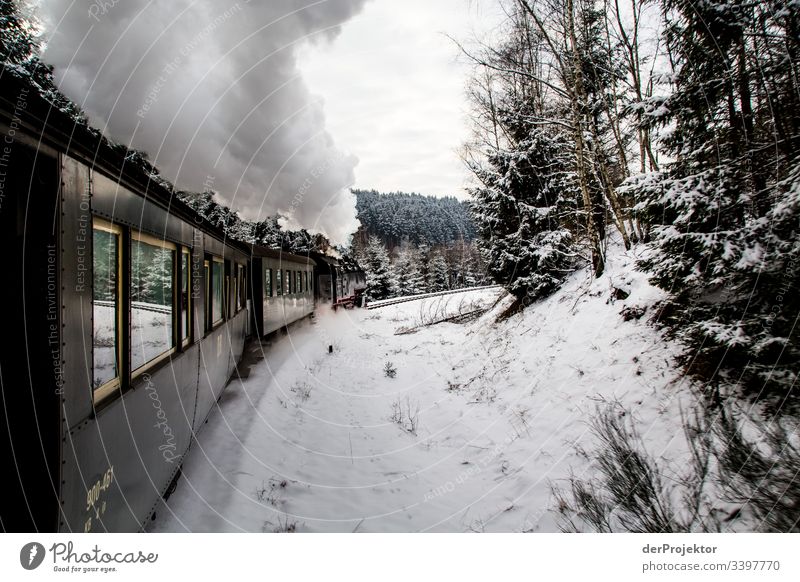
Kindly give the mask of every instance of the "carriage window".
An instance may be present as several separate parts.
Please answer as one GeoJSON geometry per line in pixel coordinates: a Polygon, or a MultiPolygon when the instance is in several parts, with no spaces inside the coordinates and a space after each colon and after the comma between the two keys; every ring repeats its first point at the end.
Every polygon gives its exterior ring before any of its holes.
{"type": "Polygon", "coordinates": [[[235,294],[235,281],[232,282],[230,272],[230,262],[226,262],[225,267],[224,290],[224,318],[228,319],[233,315],[232,299],[235,294]]]}
{"type": "Polygon", "coordinates": [[[299,270],[296,273],[296,293],[301,293],[303,292],[302,283],[302,274],[299,270]]]}
{"type": "Polygon", "coordinates": [[[233,287],[231,301],[233,305],[233,313],[237,313],[241,308],[241,292],[240,265],[233,263],[232,281],[233,287]]]}
{"type": "Polygon", "coordinates": [[[239,309],[244,309],[247,304],[247,284],[245,280],[244,273],[244,266],[239,265],[239,309]]]}
{"type": "Polygon", "coordinates": [[[247,307],[247,295],[248,297],[247,290],[248,289],[247,282],[248,282],[247,275],[247,267],[243,265],[241,270],[242,286],[242,307],[243,309],[247,307]]]}
{"type": "Polygon", "coordinates": [[[273,297],[272,274],[272,269],[267,268],[265,271],[265,277],[264,288],[266,297],[273,297]]]}
{"type": "Polygon", "coordinates": [[[305,292],[309,292],[308,283],[308,272],[304,270],[303,275],[303,288],[305,292]]]}
{"type": "Polygon", "coordinates": [[[291,271],[286,269],[285,274],[285,292],[288,294],[292,293],[291,292],[291,282],[292,280],[291,275],[291,271]]]}
{"type": "Polygon", "coordinates": [[[224,263],[219,259],[214,258],[211,267],[211,321],[213,326],[223,320],[224,282],[223,276],[224,274],[224,263]]]}
{"type": "Polygon", "coordinates": [[[204,284],[205,288],[204,303],[205,301],[204,310],[204,328],[207,332],[211,327],[210,300],[210,291],[211,287],[210,274],[210,263],[208,260],[204,260],[204,284]]]}
{"type": "Polygon", "coordinates": [[[131,368],[134,372],[146,364],[170,352],[175,346],[175,336],[173,327],[174,299],[174,286],[176,259],[176,245],[145,234],[133,233],[131,244],[131,368]]]}
{"type": "Polygon", "coordinates": [[[180,321],[181,329],[180,336],[182,344],[188,343],[190,328],[190,276],[191,272],[190,263],[190,250],[184,247],[181,252],[181,278],[180,311],[180,321]]]}
{"type": "Polygon", "coordinates": [[[237,286],[238,290],[237,303],[238,310],[244,309],[246,305],[246,288],[245,267],[242,265],[237,265],[237,286]]]}
{"type": "Polygon", "coordinates": [[[119,384],[120,341],[121,317],[119,284],[120,272],[121,228],[99,219],[94,219],[93,224],[93,388],[95,392],[95,398],[100,398],[112,392],[119,384]]]}
{"type": "Polygon", "coordinates": [[[231,318],[236,312],[236,298],[238,291],[238,283],[235,276],[235,270],[226,276],[227,286],[226,309],[227,307],[226,318],[227,319],[231,318]]]}
{"type": "Polygon", "coordinates": [[[277,271],[276,269],[276,294],[279,296],[283,294],[283,285],[282,272],[279,268],[277,271]]]}

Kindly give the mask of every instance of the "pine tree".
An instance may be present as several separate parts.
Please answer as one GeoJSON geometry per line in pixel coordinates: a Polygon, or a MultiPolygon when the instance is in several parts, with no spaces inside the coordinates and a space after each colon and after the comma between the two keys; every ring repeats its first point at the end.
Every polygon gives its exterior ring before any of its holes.
{"type": "Polygon", "coordinates": [[[38,46],[27,25],[26,20],[20,15],[16,1],[0,0],[0,29],[2,33],[0,37],[0,57],[4,63],[22,64],[29,60],[38,50],[38,46]]]}
{"type": "Polygon", "coordinates": [[[479,67],[470,90],[475,112],[475,137],[466,147],[465,160],[480,184],[472,189],[472,207],[488,272],[521,300],[534,300],[553,292],[584,257],[590,259],[594,276],[602,276],[605,264],[606,220],[611,217],[626,248],[631,244],[625,221],[630,219],[617,192],[625,158],[625,137],[614,132],[620,125],[613,123],[618,68],[613,47],[603,39],[604,16],[596,0],[516,0],[507,2],[508,25],[500,42],[474,55],[467,53],[479,67]],[[609,144],[620,142],[616,149],[609,144]]]}
{"type": "Polygon", "coordinates": [[[540,298],[555,291],[575,264],[574,238],[568,226],[574,215],[577,186],[574,173],[564,153],[567,149],[561,136],[548,130],[531,128],[528,137],[521,140],[516,148],[498,151],[488,159],[489,168],[474,168],[483,186],[472,190],[474,215],[481,237],[479,244],[485,253],[490,273],[518,297],[540,298]]]}
{"type": "Polygon", "coordinates": [[[800,347],[793,324],[800,307],[795,293],[785,291],[799,288],[797,225],[800,221],[798,202],[800,167],[800,89],[795,72],[800,68],[800,38],[797,34],[799,7],[793,2],[777,10],[777,3],[759,5],[739,0],[709,0],[699,3],[682,0],[664,0],[664,11],[669,23],[666,38],[675,67],[675,92],[664,102],[659,123],[675,127],[665,144],[674,161],[634,182],[634,190],[651,223],[654,251],[641,265],[651,273],[653,282],[671,293],[671,305],[663,311],[664,319],[695,351],[690,355],[694,371],[709,379],[744,382],[755,395],[775,391],[783,399],[796,383],[800,347]]]}
{"type": "Polygon", "coordinates": [[[377,300],[384,299],[390,296],[395,285],[392,278],[388,253],[382,242],[377,237],[373,236],[369,238],[363,259],[359,261],[362,267],[365,269],[367,277],[367,287],[366,294],[368,299],[377,300]]]}
{"type": "Polygon", "coordinates": [[[407,246],[400,251],[400,252],[393,266],[394,279],[395,283],[395,294],[399,296],[408,296],[422,293],[426,287],[419,269],[419,254],[413,247],[407,246]]]}
{"type": "Polygon", "coordinates": [[[430,263],[430,267],[428,275],[428,290],[431,292],[443,291],[449,289],[449,271],[447,263],[443,255],[439,251],[433,255],[430,263]]]}
{"type": "Polygon", "coordinates": [[[420,293],[430,292],[431,290],[429,286],[430,280],[430,273],[432,254],[430,246],[423,243],[418,248],[418,268],[420,284],[420,293]]]}
{"type": "Polygon", "coordinates": [[[79,107],[60,92],[55,83],[52,66],[42,62],[40,56],[40,42],[33,32],[40,26],[31,12],[31,7],[24,3],[12,0],[0,0],[0,71],[0,75],[11,74],[24,78],[49,102],[56,108],[68,114],[74,123],[84,126],[88,125],[86,117],[79,107]],[[20,11],[21,7],[25,9],[24,13],[20,11]]]}

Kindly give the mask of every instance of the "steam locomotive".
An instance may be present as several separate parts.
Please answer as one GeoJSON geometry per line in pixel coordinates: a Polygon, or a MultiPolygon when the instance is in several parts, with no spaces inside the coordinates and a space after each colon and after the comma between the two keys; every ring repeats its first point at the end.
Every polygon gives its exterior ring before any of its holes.
{"type": "Polygon", "coordinates": [[[24,82],[4,73],[0,78],[0,228],[6,264],[4,285],[0,286],[5,317],[3,348],[0,352],[0,458],[5,475],[0,527],[4,531],[104,532],[141,530],[180,474],[181,459],[211,412],[230,378],[235,375],[248,337],[266,335],[312,314],[319,303],[350,304],[363,286],[363,274],[328,257],[300,256],[232,241],[138,168],[127,162],[125,153],[51,106],[24,82]]]}

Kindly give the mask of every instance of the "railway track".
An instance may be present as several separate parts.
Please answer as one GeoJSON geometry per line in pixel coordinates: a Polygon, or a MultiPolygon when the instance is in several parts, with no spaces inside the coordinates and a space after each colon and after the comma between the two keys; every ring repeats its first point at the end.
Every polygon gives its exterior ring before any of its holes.
{"type": "Polygon", "coordinates": [[[370,310],[412,301],[441,296],[457,294],[481,290],[500,288],[500,284],[484,286],[443,291],[396,298],[368,303],[366,307],[370,310]]]}

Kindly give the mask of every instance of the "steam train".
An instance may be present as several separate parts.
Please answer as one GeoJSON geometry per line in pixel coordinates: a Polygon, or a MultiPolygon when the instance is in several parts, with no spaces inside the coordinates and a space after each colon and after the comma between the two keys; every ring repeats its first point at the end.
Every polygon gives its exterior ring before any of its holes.
{"type": "Polygon", "coordinates": [[[334,259],[295,255],[233,241],[126,159],[126,154],[49,105],[30,86],[6,73],[0,75],[0,228],[6,265],[2,294],[4,347],[0,352],[0,458],[6,479],[0,512],[1,531],[113,532],[141,530],[179,475],[182,458],[236,371],[248,337],[266,335],[312,314],[320,302],[347,303],[363,284],[363,273],[342,267],[334,259]]]}

